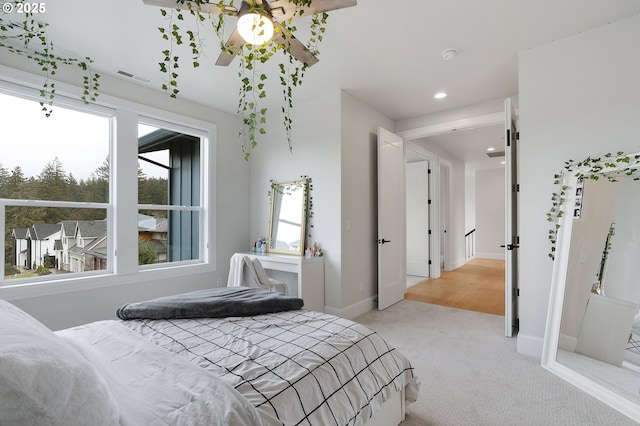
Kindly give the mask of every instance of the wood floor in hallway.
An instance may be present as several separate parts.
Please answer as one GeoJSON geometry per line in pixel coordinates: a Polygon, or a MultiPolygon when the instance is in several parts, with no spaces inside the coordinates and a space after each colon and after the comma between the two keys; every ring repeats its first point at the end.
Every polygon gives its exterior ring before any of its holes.
{"type": "Polygon", "coordinates": [[[405,295],[405,299],[469,310],[504,316],[505,308],[505,262],[501,260],[483,259],[474,258],[455,270],[442,272],[440,278],[428,279],[408,289],[405,295]]]}

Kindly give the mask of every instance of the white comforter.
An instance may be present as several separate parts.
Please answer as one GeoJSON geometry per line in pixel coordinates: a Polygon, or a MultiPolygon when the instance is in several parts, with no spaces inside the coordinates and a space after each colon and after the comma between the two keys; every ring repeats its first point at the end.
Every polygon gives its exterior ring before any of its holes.
{"type": "Polygon", "coordinates": [[[359,426],[365,423],[393,393],[404,390],[408,402],[416,399],[418,387],[409,361],[373,331],[362,325],[340,317],[307,310],[300,310],[248,317],[235,317],[215,319],[136,320],[126,321],[126,325],[149,340],[213,374],[240,392],[258,411],[264,419],[276,418],[282,425],[326,426],[359,426]]]}
{"type": "Polygon", "coordinates": [[[102,321],[60,331],[56,333],[69,342],[93,365],[107,382],[112,393],[120,406],[121,424],[125,426],[176,425],[264,425],[281,424],[267,416],[258,414],[257,410],[238,392],[215,375],[163,349],[144,339],[117,321],[102,321]]]}

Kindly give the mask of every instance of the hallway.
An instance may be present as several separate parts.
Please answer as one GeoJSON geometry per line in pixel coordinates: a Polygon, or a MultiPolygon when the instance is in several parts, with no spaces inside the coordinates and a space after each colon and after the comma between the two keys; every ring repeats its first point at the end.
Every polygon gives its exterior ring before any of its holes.
{"type": "Polygon", "coordinates": [[[405,294],[405,299],[422,302],[503,316],[505,311],[505,261],[499,260],[474,258],[455,270],[442,272],[441,277],[434,279],[428,279],[408,289],[405,294]]]}

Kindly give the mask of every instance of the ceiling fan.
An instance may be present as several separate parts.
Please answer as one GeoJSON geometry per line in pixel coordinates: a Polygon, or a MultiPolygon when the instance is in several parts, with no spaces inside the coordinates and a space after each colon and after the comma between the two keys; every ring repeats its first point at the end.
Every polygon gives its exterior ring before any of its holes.
{"type": "MultiPolygon", "coordinates": [[[[358,0],[312,0],[310,7],[299,7],[288,0],[275,0],[270,2],[266,0],[253,0],[253,6],[247,1],[243,0],[239,9],[229,5],[221,5],[214,3],[200,3],[201,12],[217,15],[221,13],[230,16],[235,16],[239,19],[237,25],[226,43],[227,49],[223,50],[216,61],[216,65],[228,67],[242,47],[246,44],[260,44],[275,37],[274,41],[287,46],[292,56],[308,66],[311,66],[318,62],[318,58],[301,42],[297,39],[284,27],[283,22],[296,18],[348,7],[355,6],[358,0]]],[[[190,10],[195,4],[192,0],[180,3],[175,0],[143,0],[144,4],[169,8],[190,10]]]]}

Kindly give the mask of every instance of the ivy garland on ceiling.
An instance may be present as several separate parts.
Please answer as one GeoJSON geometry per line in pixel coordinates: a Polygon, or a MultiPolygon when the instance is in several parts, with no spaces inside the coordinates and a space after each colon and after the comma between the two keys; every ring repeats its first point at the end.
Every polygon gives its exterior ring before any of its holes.
{"type": "MultiPolygon", "coordinates": [[[[216,3],[202,0],[176,0],[176,4],[186,4],[188,13],[194,17],[196,27],[195,31],[181,29],[180,24],[185,18],[185,11],[178,9],[160,9],[161,15],[166,18],[167,26],[158,28],[162,38],[169,43],[169,47],[162,51],[162,59],[159,63],[160,71],[167,76],[161,88],[175,99],[180,91],[178,81],[181,61],[178,47],[187,43],[190,50],[192,67],[199,68],[204,46],[200,32],[208,21],[217,35],[222,52],[238,56],[240,60],[238,75],[240,82],[237,112],[242,119],[242,126],[238,134],[242,142],[242,150],[245,160],[249,159],[251,150],[257,146],[257,136],[267,134],[265,129],[267,108],[260,105],[267,96],[266,87],[267,75],[258,70],[258,66],[267,62],[280,50],[284,55],[284,59],[279,64],[279,79],[282,91],[283,103],[281,109],[284,127],[290,152],[292,152],[292,126],[291,111],[293,107],[293,89],[301,85],[308,65],[298,61],[291,53],[288,45],[274,41],[275,37],[260,45],[246,44],[239,48],[226,43],[225,36],[226,17],[234,15],[225,13],[226,8],[233,8],[232,2],[220,1],[216,3]],[[218,15],[203,11],[201,6],[210,3],[217,5],[221,11],[218,15]]],[[[328,13],[312,15],[310,23],[310,40],[306,47],[315,56],[319,55],[318,46],[325,32],[328,13]]],[[[292,23],[293,18],[281,23],[285,38],[292,36],[297,29],[292,23]]],[[[301,8],[310,6],[313,0],[288,0],[302,13],[301,8]]],[[[248,0],[250,8],[259,9],[254,0],[248,0]]]]}
{"type": "Polygon", "coordinates": [[[46,12],[46,3],[29,3],[22,0],[17,0],[11,3],[4,3],[3,10],[7,15],[11,12],[25,18],[20,22],[10,21],[0,17],[0,47],[12,53],[26,58],[36,63],[45,77],[40,93],[42,110],[48,118],[52,112],[52,108],[56,92],[56,86],[52,80],[61,65],[76,65],[83,73],[83,93],[80,98],[84,103],[95,102],[98,94],[100,74],[93,72],[90,65],[93,61],[88,56],[82,59],[57,55],[54,50],[54,46],[47,34],[47,24],[37,21],[33,15],[46,12]]]}
{"type": "Polygon", "coordinates": [[[566,193],[568,186],[563,184],[563,178],[567,172],[579,178],[598,180],[602,177],[607,179],[611,182],[616,182],[623,177],[630,177],[636,181],[640,180],[640,153],[632,154],[624,154],[622,151],[615,154],[609,152],[601,157],[595,158],[587,157],[585,160],[578,162],[571,160],[565,162],[564,170],[561,173],[554,175],[554,184],[558,188],[551,196],[552,205],[550,209],[547,213],[547,220],[553,224],[552,229],[549,230],[548,238],[551,243],[551,247],[549,256],[553,261],[555,258],[556,246],[558,234],[560,227],[560,218],[564,216],[563,207],[566,200],[566,193]]]}

